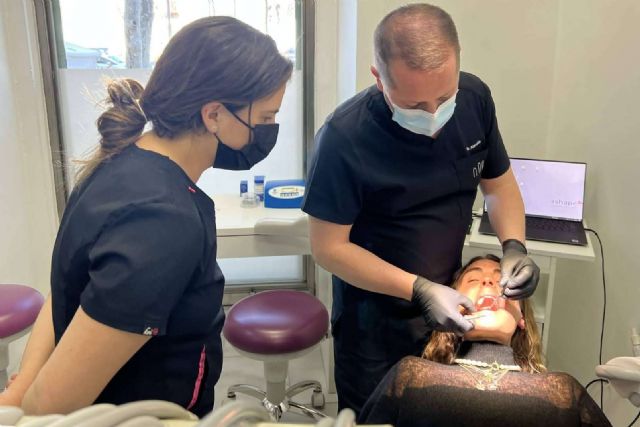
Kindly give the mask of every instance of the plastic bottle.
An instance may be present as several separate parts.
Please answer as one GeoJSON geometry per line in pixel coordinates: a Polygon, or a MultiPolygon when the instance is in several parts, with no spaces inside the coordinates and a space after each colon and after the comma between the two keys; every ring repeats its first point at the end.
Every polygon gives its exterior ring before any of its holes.
{"type": "Polygon", "coordinates": [[[240,195],[241,197],[246,193],[248,192],[248,181],[246,180],[241,180],[240,183],[240,195]]]}
{"type": "Polygon", "coordinates": [[[257,201],[262,202],[264,201],[264,187],[265,177],[262,175],[256,175],[254,178],[254,191],[257,201]]]}

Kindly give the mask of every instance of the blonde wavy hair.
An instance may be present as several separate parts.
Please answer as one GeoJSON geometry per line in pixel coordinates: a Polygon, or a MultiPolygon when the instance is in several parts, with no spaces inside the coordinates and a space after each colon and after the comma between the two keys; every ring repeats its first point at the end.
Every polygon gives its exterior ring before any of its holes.
{"type": "MultiPolygon", "coordinates": [[[[511,340],[511,344],[516,364],[521,367],[522,371],[530,373],[539,373],[546,372],[543,359],[540,336],[534,316],[532,304],[528,299],[524,299],[520,301],[525,321],[525,329],[516,328],[511,340]]],[[[435,362],[451,365],[457,356],[463,338],[451,333],[434,331],[424,350],[422,357],[435,362]]],[[[499,263],[500,259],[494,255],[488,254],[484,256],[474,257],[455,274],[452,287],[457,288],[465,274],[472,264],[480,260],[489,260],[499,263]]]]}

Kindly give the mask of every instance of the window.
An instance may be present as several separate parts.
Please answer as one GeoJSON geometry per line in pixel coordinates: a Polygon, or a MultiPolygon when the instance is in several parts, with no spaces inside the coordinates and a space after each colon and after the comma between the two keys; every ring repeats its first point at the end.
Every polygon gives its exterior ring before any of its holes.
{"type": "MultiPolygon", "coordinates": [[[[111,78],[131,77],[146,85],[154,64],[170,37],[187,24],[200,17],[218,15],[233,16],[272,36],[280,51],[295,63],[293,75],[288,85],[280,112],[277,119],[281,126],[277,145],[269,157],[250,171],[236,172],[208,169],[197,184],[215,200],[219,194],[238,194],[240,180],[247,179],[251,185],[254,175],[264,175],[269,179],[304,178],[306,141],[313,125],[305,119],[312,116],[306,111],[305,83],[310,77],[304,63],[304,8],[312,1],[304,0],[55,0],[46,12],[49,37],[55,47],[54,69],[57,100],[58,132],[64,148],[64,187],[69,193],[74,182],[75,166],[73,159],[83,158],[97,144],[99,137],[95,124],[96,119],[103,110],[99,102],[106,96],[104,80],[111,78]]],[[[300,282],[305,279],[303,257],[264,258],[221,260],[220,263],[229,283],[280,282],[300,282]]]]}

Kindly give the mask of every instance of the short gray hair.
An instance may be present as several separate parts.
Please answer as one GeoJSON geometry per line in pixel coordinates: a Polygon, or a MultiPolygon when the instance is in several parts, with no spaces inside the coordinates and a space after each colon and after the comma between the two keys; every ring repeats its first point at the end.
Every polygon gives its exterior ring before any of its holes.
{"type": "Polygon", "coordinates": [[[460,47],[456,27],[450,15],[439,7],[424,3],[416,3],[403,6],[392,11],[383,18],[376,28],[374,35],[375,64],[383,79],[392,84],[388,69],[390,61],[397,58],[403,60],[411,69],[426,70],[438,69],[449,57],[453,49],[459,65],[460,47]]]}

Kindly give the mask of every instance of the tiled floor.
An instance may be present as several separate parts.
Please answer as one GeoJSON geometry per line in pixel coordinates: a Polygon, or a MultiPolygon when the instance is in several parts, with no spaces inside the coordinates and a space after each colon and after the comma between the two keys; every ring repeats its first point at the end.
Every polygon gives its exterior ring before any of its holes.
{"type": "MultiPolygon", "coordinates": [[[[215,401],[214,408],[218,408],[227,401],[226,392],[229,386],[241,383],[254,385],[264,390],[265,384],[262,362],[250,359],[238,354],[223,338],[223,345],[224,357],[222,374],[215,388],[215,401]]],[[[317,347],[314,351],[298,359],[292,360],[289,365],[289,373],[287,386],[303,380],[316,380],[321,383],[324,391],[326,404],[323,410],[327,415],[335,417],[337,412],[337,404],[335,400],[335,395],[328,395],[323,370],[321,350],[317,347]]],[[[313,420],[306,416],[293,412],[289,412],[284,415],[281,421],[286,422],[311,423],[313,420]]],[[[304,404],[310,404],[312,391],[310,390],[297,396],[294,400],[304,404]]],[[[245,399],[257,402],[254,398],[238,394],[236,399],[245,399]]]]}

